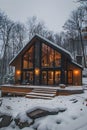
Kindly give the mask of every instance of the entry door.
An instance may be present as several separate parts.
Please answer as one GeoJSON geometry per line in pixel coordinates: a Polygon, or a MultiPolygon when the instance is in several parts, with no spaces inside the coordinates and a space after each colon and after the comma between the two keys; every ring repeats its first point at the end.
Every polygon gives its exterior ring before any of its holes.
{"type": "Polygon", "coordinates": [[[53,85],[54,83],[54,71],[48,71],[48,85],[53,85]]]}
{"type": "Polygon", "coordinates": [[[55,71],[55,85],[59,85],[61,82],[61,71],[55,71]]]}
{"type": "Polygon", "coordinates": [[[42,71],[42,83],[43,85],[47,85],[47,71],[42,71]]]}
{"type": "Polygon", "coordinates": [[[74,71],[70,70],[68,72],[68,84],[73,84],[73,72],[74,71]]]}
{"type": "Polygon", "coordinates": [[[54,71],[42,71],[42,84],[45,85],[53,85],[54,83],[54,71]]]}
{"type": "Polygon", "coordinates": [[[28,83],[33,84],[33,71],[24,71],[23,74],[23,82],[27,84],[28,83]]]}

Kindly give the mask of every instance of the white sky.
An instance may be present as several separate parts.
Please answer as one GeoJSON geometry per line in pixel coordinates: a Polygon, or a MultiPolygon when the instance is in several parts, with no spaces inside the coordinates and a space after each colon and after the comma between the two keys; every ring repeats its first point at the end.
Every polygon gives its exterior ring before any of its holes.
{"type": "Polygon", "coordinates": [[[77,0],[0,0],[0,9],[6,13],[11,19],[15,21],[19,21],[25,23],[27,21],[27,17],[28,18],[35,15],[40,19],[44,21],[47,27],[51,30],[56,32],[60,32],[62,29],[62,27],[67,19],[68,19],[70,14],[72,10],[76,9],[77,3],[75,1],[77,0]]]}

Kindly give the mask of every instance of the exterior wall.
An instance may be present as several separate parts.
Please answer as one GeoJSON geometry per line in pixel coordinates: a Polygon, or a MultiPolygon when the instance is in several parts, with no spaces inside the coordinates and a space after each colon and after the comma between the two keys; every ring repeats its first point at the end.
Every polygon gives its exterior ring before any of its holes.
{"type": "MultiPolygon", "coordinates": [[[[68,66],[68,72],[69,70],[72,71],[72,79],[73,83],[71,84],[77,86],[82,85],[82,70],[76,66],[72,64],[69,63],[68,66]]],[[[68,76],[67,75],[67,77],[68,77],[68,76]]]]}
{"type": "Polygon", "coordinates": [[[21,77],[21,58],[18,58],[17,62],[16,60],[15,71],[15,83],[21,84],[20,83],[21,77]]]}
{"type": "Polygon", "coordinates": [[[80,69],[75,69],[77,70],[73,70],[73,85],[77,86],[82,85],[82,79],[81,74],[82,76],[81,72],[82,73],[80,69]]]}

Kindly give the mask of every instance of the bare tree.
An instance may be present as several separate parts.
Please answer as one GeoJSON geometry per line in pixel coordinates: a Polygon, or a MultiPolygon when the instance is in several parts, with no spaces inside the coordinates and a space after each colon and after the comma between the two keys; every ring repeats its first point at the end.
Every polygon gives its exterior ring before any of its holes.
{"type": "Polygon", "coordinates": [[[18,53],[21,48],[23,48],[24,44],[25,44],[26,34],[26,29],[24,25],[20,23],[15,23],[15,24],[12,30],[11,37],[11,41],[12,45],[11,43],[12,51],[13,55],[12,53],[13,56],[11,57],[13,57],[18,53]]]}
{"type": "Polygon", "coordinates": [[[28,36],[30,40],[35,34],[38,34],[44,37],[46,37],[50,35],[51,37],[52,32],[48,31],[48,30],[45,25],[43,21],[37,20],[39,19],[35,16],[34,16],[30,18],[29,18],[27,22],[27,26],[28,36]]]}
{"type": "Polygon", "coordinates": [[[8,49],[10,46],[10,37],[12,28],[14,25],[14,23],[2,12],[0,12],[0,40],[2,44],[1,53],[1,68],[2,78],[7,71],[8,65],[9,60],[8,62],[8,51],[9,53],[8,49]]]}
{"type": "Polygon", "coordinates": [[[59,33],[55,33],[54,35],[55,43],[56,44],[60,46],[63,46],[63,36],[64,36],[62,31],[59,35],[59,33]]]}
{"type": "Polygon", "coordinates": [[[9,68],[12,68],[10,67],[9,66],[9,62],[14,55],[17,54],[17,53],[23,46],[25,38],[25,35],[26,33],[24,25],[19,23],[15,23],[9,19],[7,15],[6,15],[2,12],[0,10],[0,42],[1,44],[0,49],[1,47],[0,52],[0,62],[1,80],[2,80],[5,74],[9,73],[9,72],[13,70],[9,68]]]}
{"type": "Polygon", "coordinates": [[[74,48],[75,43],[74,45],[74,39],[76,41],[77,40],[81,42],[78,42],[78,47],[76,48],[79,48],[80,52],[80,54],[82,49],[84,61],[84,68],[86,66],[85,59],[84,48],[84,44],[82,38],[82,31],[81,33],[83,19],[84,9],[83,11],[81,7],[80,6],[77,10],[73,11],[71,16],[70,19],[67,20],[64,26],[64,30],[65,28],[67,30],[67,34],[70,35],[71,39],[73,39],[73,48],[72,48],[74,52],[75,46],[74,48]],[[81,47],[81,50],[80,49],[81,47]]]}

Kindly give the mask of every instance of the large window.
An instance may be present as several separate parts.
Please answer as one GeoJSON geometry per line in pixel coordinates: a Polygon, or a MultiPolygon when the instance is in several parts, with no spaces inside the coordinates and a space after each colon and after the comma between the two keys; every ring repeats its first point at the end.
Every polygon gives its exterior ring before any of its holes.
{"type": "Polygon", "coordinates": [[[28,83],[33,84],[33,71],[23,71],[23,81],[24,83],[28,83]]]}
{"type": "Polygon", "coordinates": [[[42,83],[43,85],[47,85],[47,71],[42,71],[42,83]]]}
{"type": "Polygon", "coordinates": [[[48,71],[42,71],[42,84],[45,85],[54,85],[52,84],[59,85],[61,82],[61,71],[60,70],[56,71],[51,70],[53,71],[46,70],[48,71]]]}
{"type": "Polygon", "coordinates": [[[60,52],[59,54],[56,50],[55,52],[55,67],[60,67],[61,65],[61,57],[60,52]]]}
{"type": "Polygon", "coordinates": [[[54,83],[54,72],[52,71],[48,71],[48,85],[53,85],[54,83]]]}
{"type": "Polygon", "coordinates": [[[42,44],[42,59],[41,57],[42,61],[42,67],[60,67],[61,65],[61,54],[56,51],[50,47],[45,44],[42,44]]]}
{"type": "Polygon", "coordinates": [[[23,69],[26,69],[33,68],[33,64],[34,54],[34,47],[33,46],[24,54],[23,61],[23,69]]]}
{"type": "Polygon", "coordinates": [[[55,84],[57,85],[61,83],[61,71],[55,71],[55,84]]]}

